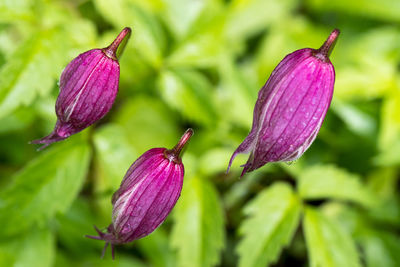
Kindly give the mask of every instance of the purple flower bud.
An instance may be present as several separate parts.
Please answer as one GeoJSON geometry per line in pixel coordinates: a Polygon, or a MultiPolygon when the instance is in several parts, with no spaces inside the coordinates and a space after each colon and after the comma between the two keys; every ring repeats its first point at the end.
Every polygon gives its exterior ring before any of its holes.
{"type": "Polygon", "coordinates": [[[323,121],[332,99],[335,77],[335,70],[329,58],[340,31],[335,28],[320,49],[305,48],[294,52],[288,55],[280,62],[259,92],[254,111],[252,128],[249,134],[232,155],[229,163],[228,170],[237,154],[250,152],[249,158],[243,169],[242,176],[246,173],[261,167],[269,162],[286,161],[292,161],[298,159],[308,148],[315,139],[323,121]]]}
{"type": "Polygon", "coordinates": [[[174,148],[169,150],[165,148],[154,148],[147,151],[134,162],[128,170],[124,177],[119,189],[113,194],[112,199],[113,210],[112,213],[112,222],[105,233],[94,227],[100,236],[86,236],[98,240],[104,240],[106,243],[103,252],[103,256],[108,244],[111,244],[113,259],[114,257],[114,244],[120,244],[127,243],[146,236],[152,232],[163,222],[174,206],[180,195],[183,183],[184,169],[180,156],[181,152],[193,133],[193,129],[188,129],[181,138],[179,142],[174,148]]]}
{"type": "Polygon", "coordinates": [[[45,144],[40,148],[42,149],[52,143],[65,139],[71,135],[81,131],[106,115],[113,105],[118,90],[120,69],[117,57],[117,50],[123,40],[130,35],[131,29],[127,27],[123,29],[114,41],[108,47],[101,49],[93,49],[81,54],[70,62],[61,74],[59,85],[60,91],[55,107],[57,118],[55,128],[51,134],[41,139],[32,141],[31,143],[38,144],[45,144]]]}

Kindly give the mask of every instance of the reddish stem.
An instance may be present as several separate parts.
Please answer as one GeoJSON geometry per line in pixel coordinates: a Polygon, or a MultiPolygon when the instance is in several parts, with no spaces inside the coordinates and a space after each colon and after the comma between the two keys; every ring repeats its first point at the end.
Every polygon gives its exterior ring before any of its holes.
{"type": "MultiPolygon", "coordinates": [[[[111,44],[107,47],[103,49],[103,52],[109,57],[115,60],[117,60],[117,51],[121,43],[127,38],[129,39],[131,32],[131,28],[127,27],[125,27],[119,34],[111,44]]],[[[120,54],[121,54],[123,50],[125,45],[120,48],[120,54]]]]}
{"type": "Polygon", "coordinates": [[[340,33],[340,30],[336,29],[334,29],[321,47],[317,50],[316,51],[316,56],[321,57],[321,59],[328,60],[329,57],[332,51],[335,46],[337,39],[340,33]]]}
{"type": "Polygon", "coordinates": [[[185,131],[185,132],[178,143],[176,144],[174,148],[165,151],[165,156],[169,159],[177,163],[181,163],[180,154],[182,150],[193,134],[194,133],[193,129],[190,128],[185,131]]]}

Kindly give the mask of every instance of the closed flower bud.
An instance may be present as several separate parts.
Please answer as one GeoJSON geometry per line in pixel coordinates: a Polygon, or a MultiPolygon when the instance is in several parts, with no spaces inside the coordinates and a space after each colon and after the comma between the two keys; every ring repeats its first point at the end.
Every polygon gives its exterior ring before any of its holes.
{"type": "Polygon", "coordinates": [[[44,144],[43,148],[54,142],[65,139],[71,135],[81,131],[106,115],[111,108],[113,104],[118,91],[120,71],[117,55],[117,51],[122,41],[130,35],[131,29],[127,27],[123,29],[114,41],[108,47],[101,49],[93,49],[81,54],[70,62],[61,74],[59,85],[60,91],[55,108],[57,117],[57,121],[53,132],[49,135],[41,139],[32,141],[31,143],[38,144],[44,144]]]}
{"type": "Polygon", "coordinates": [[[108,227],[105,233],[96,228],[99,236],[86,236],[98,240],[104,240],[106,243],[103,251],[103,255],[108,245],[111,244],[113,259],[114,257],[114,245],[119,244],[127,243],[146,236],[152,232],[163,222],[174,206],[180,195],[183,183],[184,171],[184,166],[181,161],[180,154],[185,145],[193,134],[193,129],[188,129],[184,134],[179,142],[174,148],[169,150],[165,148],[154,148],[147,151],[134,162],[128,170],[124,177],[119,189],[113,194],[112,199],[113,210],[112,213],[112,222],[108,227]]]}
{"type": "Polygon", "coordinates": [[[294,52],[286,56],[274,70],[266,83],[259,92],[254,111],[252,128],[249,134],[232,155],[229,163],[228,170],[237,154],[250,152],[249,158],[243,169],[242,176],[246,173],[261,167],[269,162],[290,161],[298,159],[308,148],[315,139],[323,121],[332,99],[335,77],[335,70],[329,58],[340,31],[335,28],[320,49],[305,48],[294,52]]]}

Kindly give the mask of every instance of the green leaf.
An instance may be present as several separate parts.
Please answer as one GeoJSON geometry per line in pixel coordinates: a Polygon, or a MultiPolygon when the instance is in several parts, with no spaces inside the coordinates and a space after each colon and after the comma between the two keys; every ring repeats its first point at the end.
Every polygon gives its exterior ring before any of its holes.
{"type": "Polygon", "coordinates": [[[253,115],[253,111],[257,96],[258,89],[257,84],[253,84],[251,79],[244,73],[244,69],[240,69],[235,62],[234,56],[228,53],[223,53],[221,56],[218,67],[221,74],[221,82],[219,90],[221,92],[218,94],[220,102],[218,106],[220,114],[223,114],[224,120],[226,120],[250,129],[253,115]],[[229,107],[229,112],[226,112],[226,107],[229,107]]]}
{"type": "Polygon", "coordinates": [[[377,202],[372,209],[370,209],[368,213],[370,217],[374,218],[374,220],[385,223],[395,225],[400,225],[400,197],[397,191],[397,184],[399,179],[396,168],[392,167],[390,168],[384,168],[378,169],[369,175],[368,185],[370,189],[377,197],[377,202]]]}
{"type": "Polygon", "coordinates": [[[383,149],[382,150],[377,156],[373,158],[373,161],[376,165],[381,166],[398,166],[400,163],[400,134],[398,138],[398,140],[394,140],[390,147],[391,148],[387,147],[383,149]]]}
{"type": "MultiPolygon", "coordinates": [[[[84,237],[84,235],[94,233],[93,225],[99,225],[97,217],[94,216],[94,211],[93,206],[84,198],[78,197],[72,204],[66,213],[57,217],[57,241],[61,246],[72,254],[74,258],[84,254],[98,254],[104,246],[104,242],[97,241],[84,237]]],[[[107,217],[109,223],[111,219],[111,211],[107,217]]]]}
{"type": "MultiPolygon", "coordinates": [[[[324,214],[341,226],[345,230],[352,235],[358,246],[362,248],[363,255],[363,260],[366,264],[363,266],[373,267],[384,266],[386,267],[397,266],[400,261],[400,256],[398,252],[400,249],[400,241],[399,237],[394,231],[390,231],[390,227],[385,227],[385,223],[381,221],[378,223],[370,218],[366,213],[359,209],[342,203],[334,202],[329,202],[321,206],[321,209],[324,214]]],[[[376,210],[371,212],[375,214],[376,210]]]]}
{"type": "Polygon", "coordinates": [[[208,80],[201,74],[195,71],[187,70],[178,70],[168,71],[166,70],[160,74],[159,82],[159,89],[161,90],[162,96],[168,104],[182,112],[184,116],[193,121],[208,125],[214,125],[216,118],[216,114],[214,106],[212,103],[213,89],[208,80]]]}
{"type": "Polygon", "coordinates": [[[94,192],[99,196],[96,202],[99,214],[100,212],[106,220],[104,223],[109,223],[110,217],[112,210],[111,200],[112,195],[119,187],[125,174],[130,166],[136,159],[138,156],[134,148],[129,142],[128,135],[124,128],[119,125],[111,123],[99,128],[94,135],[94,142],[96,153],[95,164],[96,174],[94,186],[94,192]]]}
{"type": "Polygon", "coordinates": [[[307,0],[305,5],[312,9],[319,11],[329,11],[342,12],[349,15],[367,16],[372,18],[379,19],[385,21],[391,21],[400,22],[400,19],[398,15],[400,12],[400,2],[391,0],[359,0],[355,1],[337,0],[333,1],[315,0],[307,0]]]}
{"type": "Polygon", "coordinates": [[[1,1],[0,4],[0,22],[12,22],[20,20],[24,20],[31,21],[35,19],[32,10],[35,5],[36,5],[41,3],[39,1],[31,0],[19,0],[17,1],[1,1]]]}
{"type": "Polygon", "coordinates": [[[162,227],[158,227],[154,232],[147,236],[143,238],[136,241],[140,251],[144,254],[151,264],[152,266],[157,267],[176,267],[176,262],[175,255],[170,247],[169,238],[167,234],[162,227]]]}
{"type": "Polygon", "coordinates": [[[205,180],[197,177],[185,180],[181,198],[179,200],[174,212],[175,223],[172,232],[172,246],[177,250],[178,256],[178,262],[177,266],[182,266],[203,267],[216,265],[219,261],[221,251],[224,246],[224,221],[222,208],[218,199],[218,194],[212,184],[205,180]]]}
{"type": "Polygon", "coordinates": [[[203,154],[199,160],[199,168],[202,173],[206,175],[211,175],[225,172],[227,167],[227,163],[232,154],[232,150],[227,148],[215,148],[210,150],[208,150],[204,155],[203,154]]]}
{"type": "Polygon", "coordinates": [[[397,191],[396,184],[398,180],[397,169],[394,167],[387,167],[383,168],[378,168],[376,169],[368,175],[368,186],[370,190],[374,192],[379,199],[379,201],[383,201],[396,195],[397,191]]]}
{"type": "Polygon", "coordinates": [[[7,26],[9,27],[2,25],[4,26],[0,26],[0,59],[1,57],[0,65],[1,67],[4,63],[6,55],[12,54],[18,46],[19,41],[14,40],[13,35],[15,34],[11,27],[7,26]]]}
{"type": "Polygon", "coordinates": [[[287,18],[287,16],[292,14],[292,10],[296,7],[295,0],[271,0],[267,1],[263,0],[236,0],[231,3],[228,15],[229,18],[226,29],[228,37],[232,39],[245,38],[262,30],[274,23],[279,23],[287,18]]]}
{"type": "Polygon", "coordinates": [[[80,142],[76,143],[65,141],[63,144],[53,145],[54,147],[44,152],[31,162],[23,169],[11,178],[13,182],[7,187],[0,192],[0,220],[2,224],[0,231],[0,236],[8,236],[28,230],[34,224],[41,224],[45,223],[47,219],[51,218],[58,212],[62,213],[66,211],[79,192],[85,179],[90,159],[90,151],[88,145],[80,142]]]}
{"type": "Polygon", "coordinates": [[[117,251],[115,255],[115,260],[112,259],[110,254],[106,253],[107,255],[102,259],[100,253],[90,254],[86,254],[82,253],[79,257],[71,257],[71,255],[64,253],[60,248],[57,252],[56,259],[54,266],[61,267],[72,267],[70,266],[79,267],[90,267],[94,266],[99,267],[146,267],[150,266],[145,264],[138,259],[134,257],[122,254],[117,251]]]}
{"type": "MultiPolygon", "coordinates": [[[[236,181],[231,187],[224,195],[223,198],[224,207],[227,209],[233,209],[236,207],[241,207],[246,201],[253,193],[254,189],[260,186],[262,178],[265,177],[265,172],[252,172],[247,174],[246,175],[246,179],[240,179],[240,181],[236,181]]],[[[237,179],[241,173],[237,173],[237,179]]],[[[274,166],[272,165],[267,165],[264,167],[271,168],[266,166],[274,166]]],[[[235,219],[239,220],[240,218],[235,219]]]]}
{"type": "Polygon", "coordinates": [[[373,136],[376,130],[377,126],[375,121],[372,117],[356,108],[354,105],[338,100],[340,99],[335,99],[332,104],[331,108],[346,124],[349,129],[355,133],[361,136],[367,136],[365,137],[373,136]]]}
{"type": "Polygon", "coordinates": [[[394,233],[387,232],[383,231],[370,231],[369,233],[364,235],[361,242],[365,252],[366,266],[369,267],[378,267],[382,266],[389,267],[396,267],[400,262],[400,253],[399,255],[400,247],[400,240],[399,236],[394,233]]]}
{"type": "Polygon", "coordinates": [[[396,65],[399,59],[400,49],[400,34],[397,28],[391,27],[380,27],[362,33],[361,35],[356,35],[352,38],[340,37],[333,55],[337,57],[333,60],[336,70],[335,96],[343,100],[350,99],[364,99],[369,100],[373,98],[381,97],[392,90],[397,87],[397,69],[396,65]]]}
{"type": "Polygon", "coordinates": [[[171,53],[167,59],[166,57],[166,65],[174,67],[196,67],[203,68],[215,66],[219,59],[219,55],[226,49],[226,41],[223,37],[223,32],[225,24],[225,16],[220,14],[212,18],[200,22],[189,36],[174,46],[171,53]]]}
{"type": "Polygon", "coordinates": [[[48,229],[41,229],[33,228],[31,231],[9,239],[2,240],[0,243],[0,266],[12,266],[49,267],[53,266],[53,261],[55,250],[55,243],[53,235],[48,229]]]}
{"type": "Polygon", "coordinates": [[[97,159],[98,176],[96,182],[95,189],[99,192],[107,190],[111,190],[114,191],[118,189],[123,177],[131,164],[133,163],[138,156],[133,147],[129,143],[127,134],[124,128],[116,124],[107,124],[96,131],[94,135],[94,142],[96,151],[97,159]]]}
{"type": "Polygon", "coordinates": [[[366,264],[364,266],[372,267],[383,266],[397,266],[400,261],[400,256],[398,252],[400,249],[400,240],[398,235],[388,227],[389,225],[381,221],[378,223],[370,218],[366,213],[359,209],[342,203],[329,202],[321,206],[321,211],[332,220],[341,226],[344,230],[352,235],[354,239],[361,248],[363,260],[366,264]]]}
{"type": "Polygon", "coordinates": [[[191,26],[201,13],[204,9],[206,5],[209,1],[198,1],[176,0],[164,0],[164,5],[163,13],[166,15],[162,17],[166,22],[167,25],[178,38],[181,38],[186,35],[191,26]]]}
{"type": "MultiPolygon", "coordinates": [[[[5,134],[11,132],[23,131],[25,129],[32,123],[35,114],[32,109],[28,108],[22,108],[15,111],[11,114],[8,116],[4,117],[0,119],[0,134],[5,134]]],[[[54,104],[53,107],[54,109],[54,104]]]]}
{"type": "Polygon", "coordinates": [[[245,207],[244,212],[248,217],[240,227],[240,232],[243,237],[237,248],[239,256],[239,266],[268,266],[276,261],[284,247],[288,246],[299,223],[301,208],[301,203],[289,185],[282,183],[275,183],[275,184],[259,193],[258,196],[245,207]]]}
{"type": "Polygon", "coordinates": [[[122,126],[127,134],[128,141],[139,154],[141,154],[154,147],[163,147],[172,148],[177,142],[182,132],[177,130],[175,118],[175,114],[164,105],[159,99],[140,96],[125,101],[123,107],[122,105],[115,117],[114,122],[122,126]]]}
{"type": "Polygon", "coordinates": [[[311,208],[306,208],[305,213],[305,217],[303,225],[311,267],[335,267],[339,266],[354,267],[361,266],[358,257],[356,248],[350,235],[346,232],[334,221],[324,216],[322,213],[315,209],[311,208]]]}
{"type": "Polygon", "coordinates": [[[9,59],[5,65],[4,64],[0,70],[0,119],[11,113],[18,107],[23,105],[27,106],[31,104],[37,95],[45,95],[49,94],[62,67],[65,57],[65,53],[64,49],[65,43],[65,36],[58,31],[54,30],[40,32],[22,44],[9,59]]]}
{"type": "MultiPolygon", "coordinates": [[[[40,13],[41,18],[41,22],[45,27],[52,28],[65,38],[63,40],[59,38],[59,45],[63,43],[68,46],[66,49],[56,51],[59,56],[67,56],[68,62],[80,54],[91,49],[104,47],[110,44],[113,39],[107,40],[107,43],[98,43],[97,32],[96,26],[94,22],[83,17],[73,9],[66,9],[64,4],[62,2],[50,1],[42,6],[39,14],[35,14],[37,17],[40,13]]],[[[52,47],[53,50],[58,47],[52,47]]],[[[59,72],[58,76],[60,76],[59,72]]]]}
{"type": "Polygon", "coordinates": [[[381,127],[378,138],[378,143],[380,151],[380,154],[375,158],[375,162],[380,165],[386,166],[395,165],[399,164],[400,160],[400,120],[399,116],[400,112],[400,93],[398,88],[393,88],[387,95],[384,99],[381,112],[381,127]]]}
{"type": "Polygon", "coordinates": [[[374,205],[375,201],[374,196],[360,180],[360,176],[348,172],[333,165],[317,165],[303,170],[300,175],[298,189],[301,196],[305,199],[313,199],[330,198],[353,201],[360,204],[370,206],[374,205]]]}

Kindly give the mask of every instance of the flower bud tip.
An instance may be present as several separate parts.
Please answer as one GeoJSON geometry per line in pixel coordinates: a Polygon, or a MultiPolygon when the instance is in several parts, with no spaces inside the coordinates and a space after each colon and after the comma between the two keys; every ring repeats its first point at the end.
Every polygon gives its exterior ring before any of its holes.
{"type": "Polygon", "coordinates": [[[131,32],[131,28],[129,27],[125,27],[119,34],[111,44],[107,47],[103,49],[103,51],[105,54],[107,56],[113,59],[114,60],[118,60],[117,55],[117,51],[121,44],[122,43],[124,42],[124,44],[120,49],[119,56],[121,55],[125,45],[130,36],[131,32]]]}
{"type": "Polygon", "coordinates": [[[194,133],[193,129],[192,128],[188,128],[182,136],[180,140],[174,148],[165,151],[165,156],[169,159],[177,163],[181,162],[180,158],[180,154],[186,144],[194,133]]]}
{"type": "Polygon", "coordinates": [[[340,30],[336,29],[334,29],[321,47],[317,50],[315,55],[319,58],[324,59],[322,60],[327,61],[332,51],[335,46],[337,39],[340,33],[340,30]]]}

